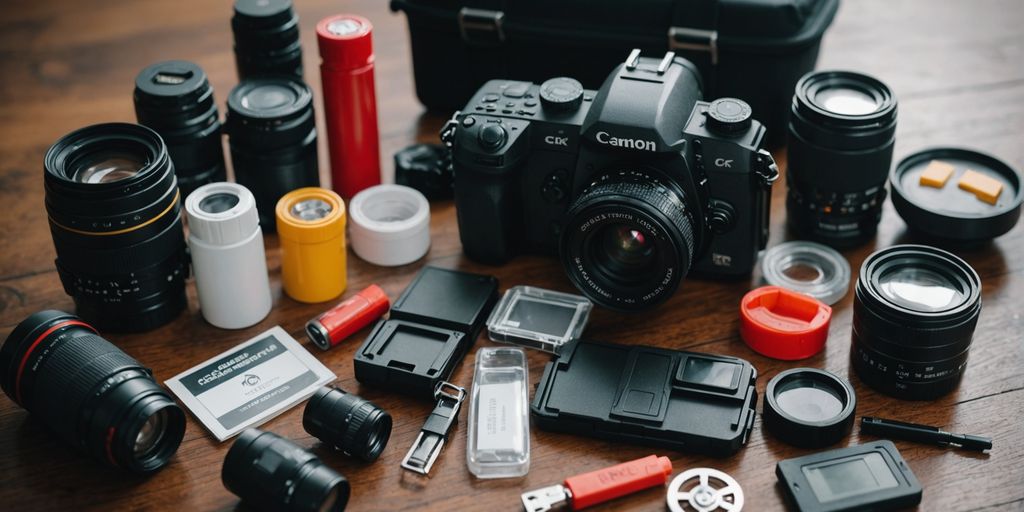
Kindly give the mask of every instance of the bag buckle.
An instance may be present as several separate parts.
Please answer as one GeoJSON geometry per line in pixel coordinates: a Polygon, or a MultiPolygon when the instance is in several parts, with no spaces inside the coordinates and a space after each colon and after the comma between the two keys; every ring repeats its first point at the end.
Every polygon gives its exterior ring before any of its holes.
{"type": "Polygon", "coordinates": [[[668,33],[668,45],[670,50],[678,50],[701,51],[709,53],[710,59],[712,65],[717,65],[718,61],[717,31],[682,27],[670,27],[668,33]]]}
{"type": "Polygon", "coordinates": [[[461,36],[465,42],[473,44],[497,44],[505,41],[505,35],[503,27],[504,15],[503,11],[497,11],[464,7],[458,12],[458,23],[461,36]]]}

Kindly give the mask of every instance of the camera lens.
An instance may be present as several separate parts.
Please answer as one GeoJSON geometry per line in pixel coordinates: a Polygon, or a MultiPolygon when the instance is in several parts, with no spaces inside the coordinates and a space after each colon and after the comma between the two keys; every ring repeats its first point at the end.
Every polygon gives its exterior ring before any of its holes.
{"type": "Polygon", "coordinates": [[[979,276],[966,262],[952,254],[932,247],[911,245],[898,245],[874,253],[864,262],[856,285],[853,324],[851,360],[854,370],[865,383],[882,392],[899,398],[920,400],[937,398],[956,387],[964,370],[975,327],[981,310],[981,285],[979,276]]]}
{"type": "Polygon", "coordinates": [[[95,329],[74,315],[50,310],[33,314],[19,324],[10,334],[0,349],[0,385],[8,396],[31,413],[68,444],[79,447],[97,459],[114,466],[140,473],[150,473],[164,466],[174,454],[183,438],[185,427],[184,413],[152,377],[149,370],[96,333],[95,329]]]}
{"type": "Polygon", "coordinates": [[[867,75],[844,71],[821,71],[809,73],[798,82],[793,99],[789,127],[787,184],[787,216],[791,227],[798,236],[839,247],[848,247],[862,244],[875,235],[886,193],[885,185],[891,162],[896,125],[897,103],[893,94],[885,84],[867,75]]]}
{"type": "Polygon", "coordinates": [[[166,143],[169,155],[175,167],[178,183],[184,197],[203,184],[226,180],[224,157],[221,141],[221,125],[211,86],[204,71],[196,64],[186,61],[166,61],[154,64],[142,70],[136,78],[134,96],[135,109],[138,122],[156,131],[166,143]]]}
{"type": "Polygon", "coordinates": [[[317,438],[351,456],[357,457],[367,462],[376,461],[386,446],[392,430],[392,419],[390,415],[371,402],[337,388],[322,387],[310,399],[304,411],[303,426],[306,431],[317,438]]]}
{"type": "Polygon", "coordinates": [[[235,0],[232,21],[237,74],[240,81],[259,77],[276,76],[286,76],[301,80],[303,76],[301,42],[300,44],[298,18],[293,9],[291,0],[235,0]]]}
{"type": "Polygon", "coordinates": [[[345,510],[351,488],[345,477],[325,465],[319,458],[296,444],[275,434],[254,429],[248,429],[242,433],[228,451],[222,469],[222,481],[227,489],[241,498],[248,506],[261,511],[324,512],[345,510]]]}
{"type": "Polygon", "coordinates": [[[660,180],[652,174],[640,171],[623,171],[603,176],[582,193],[570,208],[561,240],[561,260],[571,280],[586,296],[602,306],[621,311],[636,311],[650,308],[667,300],[687,273],[692,262],[695,248],[694,220],[683,191],[672,184],[671,180],[660,180]]]}
{"type": "Polygon", "coordinates": [[[56,266],[66,292],[74,299],[78,315],[101,330],[122,331],[145,331],[170,321],[186,307],[185,280],[188,275],[188,263],[180,214],[180,199],[173,166],[162,139],[149,128],[137,125],[112,123],[90,126],[71,133],[57,141],[46,154],[44,179],[50,228],[57,255],[56,266]]]}
{"type": "Polygon", "coordinates": [[[230,149],[236,180],[254,194],[262,228],[271,231],[275,229],[275,208],[278,201],[284,194],[299,188],[319,185],[315,121],[311,91],[303,82],[277,77],[243,82],[234,88],[229,95],[226,128],[229,135],[230,149]]]}

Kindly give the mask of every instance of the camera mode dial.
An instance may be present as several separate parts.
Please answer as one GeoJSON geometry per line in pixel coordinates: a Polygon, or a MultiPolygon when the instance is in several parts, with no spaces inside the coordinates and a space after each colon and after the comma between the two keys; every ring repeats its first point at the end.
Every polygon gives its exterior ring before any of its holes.
{"type": "Polygon", "coordinates": [[[720,98],[711,102],[706,111],[707,128],[714,133],[729,135],[745,131],[751,126],[752,109],[746,102],[735,98],[720,98]]]}
{"type": "Polygon", "coordinates": [[[543,108],[555,111],[572,111],[578,109],[582,103],[583,95],[583,87],[581,83],[574,79],[565,77],[560,77],[547,80],[540,87],[540,97],[543,108]]]}

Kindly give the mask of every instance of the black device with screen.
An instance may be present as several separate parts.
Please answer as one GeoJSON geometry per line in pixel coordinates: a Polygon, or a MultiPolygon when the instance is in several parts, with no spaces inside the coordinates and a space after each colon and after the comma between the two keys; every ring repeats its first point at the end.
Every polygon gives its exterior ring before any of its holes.
{"type": "Polygon", "coordinates": [[[776,473],[789,498],[800,512],[836,512],[860,510],[869,510],[879,512],[914,506],[921,501],[922,487],[892,442],[888,441],[879,441],[871,443],[818,453],[781,461],[776,465],[776,473]]]}
{"type": "Polygon", "coordinates": [[[649,347],[580,341],[566,347],[561,354],[546,366],[531,406],[534,422],[542,429],[579,434],[619,441],[722,456],[736,453],[746,442],[754,421],[757,396],[755,385],[757,372],[749,362],[739,358],[649,347]]]}

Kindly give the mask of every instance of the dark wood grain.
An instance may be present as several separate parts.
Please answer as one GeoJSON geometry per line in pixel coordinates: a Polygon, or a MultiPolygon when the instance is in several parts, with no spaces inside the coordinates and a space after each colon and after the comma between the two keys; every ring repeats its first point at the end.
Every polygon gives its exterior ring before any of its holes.
{"type": "MultiPolygon", "coordinates": [[[[150,62],[174,57],[196,61],[208,72],[220,106],[235,81],[229,24],[230,2],[112,0],[93,2],[8,0],[0,5],[0,201],[0,337],[30,313],[44,308],[73,309],[52,266],[54,255],[43,207],[42,154],[57,137],[80,126],[105,121],[134,121],[130,94],[135,73],[150,62]]],[[[1024,169],[1024,5],[1018,0],[977,0],[970,2],[852,0],[845,2],[821,49],[820,68],[853,68],[879,76],[893,87],[901,101],[896,157],[935,145],[969,146],[994,154],[1024,169]]],[[[1024,510],[1024,319],[1024,228],[1019,227],[992,243],[972,250],[957,250],[982,276],[984,306],[964,381],[958,390],[934,402],[910,403],[883,396],[862,385],[848,368],[852,293],[836,305],[826,351],[798,364],[822,368],[850,377],[858,395],[858,415],[878,415],[944,426],[949,431],[992,435],[996,448],[984,455],[896,442],[925,488],[921,510],[1024,510]]],[[[363,465],[324,448],[301,428],[301,406],[263,426],[314,450],[353,482],[351,510],[516,510],[520,492],[560,482],[566,476],[647,455],[652,449],[533,430],[531,473],[522,479],[485,481],[472,478],[465,466],[465,427],[460,425],[429,480],[411,478],[397,465],[432,405],[360,385],[353,377],[352,356],[365,331],[341,347],[315,354],[338,375],[338,384],[379,404],[396,420],[389,448],[377,463],[363,465]]],[[[101,467],[58,442],[35,420],[5,397],[0,399],[0,510],[221,510],[234,508],[238,501],[220,483],[220,467],[229,443],[218,443],[190,417],[185,440],[170,466],[146,480],[101,467]]],[[[756,279],[741,282],[688,281],[671,301],[656,311],[633,316],[595,311],[588,331],[593,338],[734,355],[750,360],[759,370],[759,392],[774,374],[795,365],[755,355],[738,338],[736,306],[756,279]]],[[[301,19],[307,79],[319,96],[318,62],[313,26],[321,17],[341,11],[361,13],[374,21],[383,169],[390,178],[392,153],[413,141],[433,141],[445,115],[425,113],[414,97],[405,17],[389,13],[384,1],[295,0],[301,19]]],[[[203,322],[190,284],[190,309],[169,325],[142,335],[109,335],[109,339],[151,367],[161,381],[272,326],[280,325],[301,340],[303,323],[327,306],[295,303],[281,293],[278,242],[272,235],[266,238],[275,308],[261,324],[241,331],[218,330],[203,322]]],[[[432,247],[425,260],[395,269],[377,268],[349,256],[349,290],[376,282],[395,298],[424,263],[497,275],[503,288],[522,283],[572,291],[557,262],[524,256],[503,267],[483,267],[462,257],[452,204],[441,203],[432,207],[432,247]]],[[[786,446],[764,434],[758,421],[747,448],[724,460],[668,451],[677,472],[702,465],[722,469],[737,478],[747,495],[748,510],[779,510],[783,506],[773,469],[776,461],[810,452],[786,446]]],[[[855,270],[873,249],[899,242],[917,241],[888,204],[875,242],[845,253],[855,270]]],[[[602,509],[664,510],[664,491],[650,490],[610,504],[602,509]]],[[[785,240],[783,185],[775,189],[771,244],[785,240]]],[[[471,385],[473,351],[451,378],[456,384],[471,385]]],[[[530,352],[530,382],[536,385],[547,357],[530,352]]],[[[321,137],[321,169],[328,167],[321,137]]],[[[842,444],[859,444],[856,432],[842,444]]]]}

